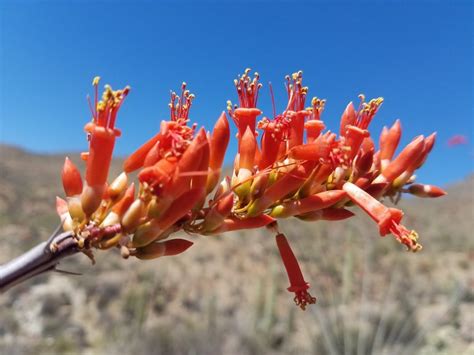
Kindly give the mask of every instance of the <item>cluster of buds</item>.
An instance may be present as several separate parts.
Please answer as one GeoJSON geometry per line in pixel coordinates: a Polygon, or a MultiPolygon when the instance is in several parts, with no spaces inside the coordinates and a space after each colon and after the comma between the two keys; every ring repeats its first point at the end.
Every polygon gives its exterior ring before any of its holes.
{"type": "Polygon", "coordinates": [[[303,309],[317,300],[308,293],[309,287],[286,237],[278,229],[277,219],[293,217],[306,221],[328,220],[335,221],[351,218],[354,214],[346,208],[357,204],[378,224],[381,236],[391,234],[409,250],[415,252],[421,249],[416,232],[406,229],[401,223],[403,211],[383,205],[380,200],[386,196],[397,202],[403,192],[422,197],[438,197],[446,193],[437,186],[414,184],[414,173],[425,161],[434,144],[435,135],[417,137],[395,156],[401,134],[400,121],[382,131],[378,151],[367,129],[384,99],[379,98],[368,101],[361,94],[358,110],[350,103],[342,114],[339,135],[326,130],[321,117],[326,101],[313,97],[310,108],[305,106],[308,88],[303,86],[302,71],[286,77],[287,105],[282,113],[258,119],[262,112],[257,106],[261,85],[257,72],[252,79],[248,70],[235,80],[239,104],[234,106],[228,101],[228,112],[222,112],[211,133],[189,124],[189,112],[194,97],[183,82],[180,94],[171,93],[170,120],[161,122],[160,131],[125,160],[122,173],[108,185],[107,179],[115,138],[121,134],[114,126],[117,113],[130,88],[114,91],[107,85],[100,102],[98,98],[98,78],[94,79],[95,101],[91,108],[93,120],[85,126],[89,141],[89,153],[81,155],[86,162],[85,185],[78,170],[67,157],[61,174],[67,199],[57,199],[57,210],[62,220],[64,230],[72,231],[85,253],[91,257],[93,249],[119,248],[123,257],[150,259],[182,253],[193,244],[188,239],[170,238],[175,232],[184,231],[191,235],[216,235],[224,232],[264,227],[275,234],[277,246],[290,281],[289,291],[295,293],[294,301],[303,309]],[[221,171],[230,137],[228,115],[237,125],[238,152],[235,158],[232,177],[222,177],[221,171]],[[137,190],[134,182],[130,182],[130,173],[137,171],[137,190]]]}

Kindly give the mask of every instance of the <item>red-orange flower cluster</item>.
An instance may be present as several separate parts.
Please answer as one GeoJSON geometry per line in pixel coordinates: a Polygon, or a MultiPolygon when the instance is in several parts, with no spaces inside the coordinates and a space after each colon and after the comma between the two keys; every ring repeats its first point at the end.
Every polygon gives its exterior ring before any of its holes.
{"type": "Polygon", "coordinates": [[[369,214],[377,223],[382,236],[390,233],[411,251],[421,250],[417,234],[401,225],[403,211],[385,206],[378,199],[387,196],[397,201],[403,192],[422,197],[437,197],[446,194],[440,188],[430,185],[414,184],[414,173],[425,161],[434,144],[435,135],[417,137],[395,157],[401,134],[400,121],[382,131],[378,151],[367,128],[383,102],[382,97],[366,101],[362,94],[357,110],[351,102],[342,113],[339,135],[325,129],[321,117],[326,101],[313,97],[310,108],[305,106],[308,88],[303,85],[302,71],[286,77],[288,100],[284,112],[257,120],[263,112],[257,108],[259,91],[262,85],[256,72],[252,79],[247,70],[235,80],[239,104],[234,106],[228,101],[228,114],[237,126],[238,153],[235,158],[232,176],[221,179],[221,170],[230,136],[229,124],[225,111],[220,115],[212,133],[189,124],[189,114],[194,97],[183,82],[180,94],[171,93],[169,121],[162,121],[159,132],[125,160],[122,173],[108,185],[107,180],[115,139],[121,133],[115,127],[116,115],[130,88],[114,91],[107,85],[100,101],[97,93],[98,78],[94,79],[95,101],[91,108],[93,120],[85,126],[91,149],[82,156],[87,161],[84,187],[80,172],[67,157],[61,176],[67,200],[57,199],[57,209],[65,230],[73,231],[89,257],[92,249],[120,248],[124,257],[134,256],[141,259],[149,259],[182,253],[193,244],[185,239],[168,239],[173,233],[182,230],[195,235],[212,235],[234,230],[267,227],[276,234],[276,242],[290,281],[288,290],[295,293],[295,302],[303,309],[317,300],[308,293],[309,285],[304,279],[299,265],[286,237],[278,231],[277,219],[294,217],[307,221],[325,220],[336,221],[352,217],[353,213],[346,208],[353,202],[369,214]],[[138,189],[129,179],[129,173],[138,171],[138,189]]]}

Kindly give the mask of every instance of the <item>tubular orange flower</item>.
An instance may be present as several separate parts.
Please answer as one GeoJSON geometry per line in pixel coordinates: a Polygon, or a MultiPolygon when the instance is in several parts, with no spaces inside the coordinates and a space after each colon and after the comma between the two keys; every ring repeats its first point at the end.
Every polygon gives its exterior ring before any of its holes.
{"type": "Polygon", "coordinates": [[[378,223],[381,237],[391,232],[399,242],[405,245],[410,250],[414,252],[418,251],[423,247],[417,242],[418,234],[414,231],[408,231],[405,227],[400,224],[403,215],[403,211],[393,208],[388,208],[364,191],[355,185],[347,181],[343,186],[343,187],[350,199],[363,209],[372,219],[378,223]]]}
{"type": "Polygon", "coordinates": [[[263,131],[261,142],[262,150],[258,165],[259,169],[262,170],[272,165],[277,159],[279,155],[280,146],[285,146],[284,149],[286,151],[285,141],[288,139],[290,129],[289,129],[291,122],[285,115],[277,115],[272,121],[265,116],[259,123],[257,127],[263,131]]]}
{"type": "Polygon", "coordinates": [[[299,111],[297,112],[288,113],[289,120],[291,121],[289,138],[288,143],[288,150],[303,143],[304,130],[305,122],[305,118],[311,113],[307,111],[299,111]]]}
{"type": "Polygon", "coordinates": [[[325,106],[326,100],[317,98],[318,97],[313,97],[312,102],[312,107],[308,109],[310,113],[309,120],[305,122],[304,127],[306,129],[307,137],[307,143],[310,144],[315,142],[320,135],[322,131],[325,127],[324,123],[321,121],[321,115],[323,111],[325,106]]]}
{"type": "Polygon", "coordinates": [[[89,135],[89,153],[87,157],[86,178],[88,186],[99,186],[106,183],[116,137],[120,135],[120,131],[115,128],[116,116],[123,101],[131,89],[127,87],[122,90],[113,91],[111,87],[106,85],[101,101],[98,102],[97,89],[99,81],[99,77],[95,77],[93,83],[95,90],[95,110],[93,113],[93,121],[89,123],[85,126],[85,130],[89,135]]]}
{"type": "Polygon", "coordinates": [[[288,149],[303,143],[304,127],[306,117],[311,114],[309,111],[305,110],[305,102],[308,88],[302,86],[303,72],[299,70],[297,73],[293,73],[292,76],[286,76],[286,86],[288,97],[288,102],[287,107],[283,115],[288,117],[291,122],[288,143],[288,149]]]}
{"type": "Polygon", "coordinates": [[[130,172],[136,170],[144,166],[147,160],[147,166],[152,165],[162,158],[176,157],[180,157],[190,144],[194,134],[195,126],[189,127],[187,123],[189,119],[189,112],[194,96],[186,88],[186,83],[182,83],[181,90],[181,96],[172,91],[169,105],[171,121],[162,121],[159,133],[152,138],[139,148],[128,158],[124,161],[124,172],[130,172]]]}
{"type": "Polygon", "coordinates": [[[316,298],[311,296],[308,292],[310,285],[305,281],[297,260],[286,238],[283,234],[279,233],[275,237],[278,248],[287,273],[290,284],[288,291],[295,293],[294,302],[303,310],[305,310],[307,305],[316,303],[316,298]]]}
{"type": "Polygon", "coordinates": [[[255,134],[256,122],[256,117],[262,113],[258,108],[256,108],[258,99],[259,89],[263,86],[259,81],[259,74],[255,72],[253,80],[249,75],[251,69],[247,68],[241,76],[234,80],[234,84],[237,90],[239,105],[233,108],[231,102],[228,100],[228,110],[230,115],[233,119],[238,129],[239,147],[239,153],[240,151],[240,140],[248,127],[255,134]]]}
{"type": "Polygon", "coordinates": [[[99,207],[107,179],[116,137],[120,135],[120,131],[114,127],[118,111],[129,91],[130,87],[126,87],[122,90],[113,91],[111,87],[106,85],[102,96],[102,100],[98,101],[98,89],[99,77],[95,77],[93,83],[95,90],[94,109],[91,108],[93,120],[87,124],[84,129],[88,133],[89,145],[89,152],[83,156],[86,160],[86,184],[81,198],[82,208],[87,215],[90,215],[99,207]]]}
{"type": "Polygon", "coordinates": [[[248,127],[252,133],[255,133],[256,125],[256,119],[261,113],[260,109],[249,107],[239,107],[233,111],[233,118],[237,125],[238,129],[238,137],[242,137],[248,127]]]}

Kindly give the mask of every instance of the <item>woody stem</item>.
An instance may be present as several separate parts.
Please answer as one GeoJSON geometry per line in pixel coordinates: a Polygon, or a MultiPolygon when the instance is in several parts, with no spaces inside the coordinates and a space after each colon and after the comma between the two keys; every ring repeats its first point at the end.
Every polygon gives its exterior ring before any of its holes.
{"type": "Polygon", "coordinates": [[[8,262],[0,266],[0,293],[4,292],[16,285],[33,277],[48,271],[54,271],[60,260],[68,256],[74,255],[80,251],[77,241],[73,236],[73,232],[65,232],[60,234],[55,233],[50,237],[48,241],[44,241],[23,254],[8,262]]]}

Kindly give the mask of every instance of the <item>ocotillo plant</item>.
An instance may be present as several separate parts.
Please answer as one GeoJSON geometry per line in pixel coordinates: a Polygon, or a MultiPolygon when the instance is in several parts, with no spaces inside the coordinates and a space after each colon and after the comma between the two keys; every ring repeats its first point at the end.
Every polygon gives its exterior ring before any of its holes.
{"type": "Polygon", "coordinates": [[[0,286],[3,291],[17,283],[48,270],[54,270],[62,257],[81,252],[93,259],[93,251],[119,248],[124,258],[152,259],[180,254],[193,245],[190,240],[172,237],[177,231],[184,231],[191,235],[214,235],[230,231],[265,227],[275,235],[276,243],[290,282],[289,291],[295,293],[294,302],[303,309],[317,300],[307,292],[309,287],[286,237],[278,229],[277,219],[293,217],[309,222],[321,220],[338,221],[354,216],[348,208],[355,204],[364,210],[378,225],[381,237],[390,234],[410,251],[416,252],[421,249],[416,232],[408,230],[401,223],[403,213],[400,209],[386,207],[379,200],[388,197],[397,202],[403,192],[422,197],[437,197],[446,194],[440,188],[430,185],[415,184],[415,170],[423,165],[435,142],[435,135],[416,137],[394,158],[401,134],[401,123],[397,120],[391,128],[384,127],[380,136],[378,150],[367,128],[383,102],[382,97],[367,101],[362,94],[357,108],[350,102],[342,113],[339,135],[326,130],[321,117],[326,101],[314,96],[310,107],[306,107],[308,88],[304,86],[301,71],[286,77],[288,101],[284,111],[271,117],[258,118],[263,112],[257,108],[261,84],[257,73],[252,77],[249,68],[234,81],[239,104],[227,103],[227,112],[222,112],[211,133],[190,123],[190,111],[194,97],[183,82],[180,93],[171,92],[169,119],[161,122],[160,130],[125,160],[122,173],[108,183],[108,176],[115,140],[122,133],[115,126],[118,112],[130,90],[126,88],[115,91],[108,85],[100,98],[98,91],[99,77],[93,79],[95,93],[93,102],[89,100],[92,119],[85,127],[90,150],[80,156],[86,165],[85,178],[67,157],[61,174],[66,199],[56,198],[56,208],[61,220],[62,234],[56,233],[46,242],[0,268],[0,286]],[[230,136],[229,117],[237,127],[238,152],[235,157],[232,177],[222,177],[222,167],[230,136]],[[129,174],[138,171],[136,184],[131,181],[129,174]]]}

